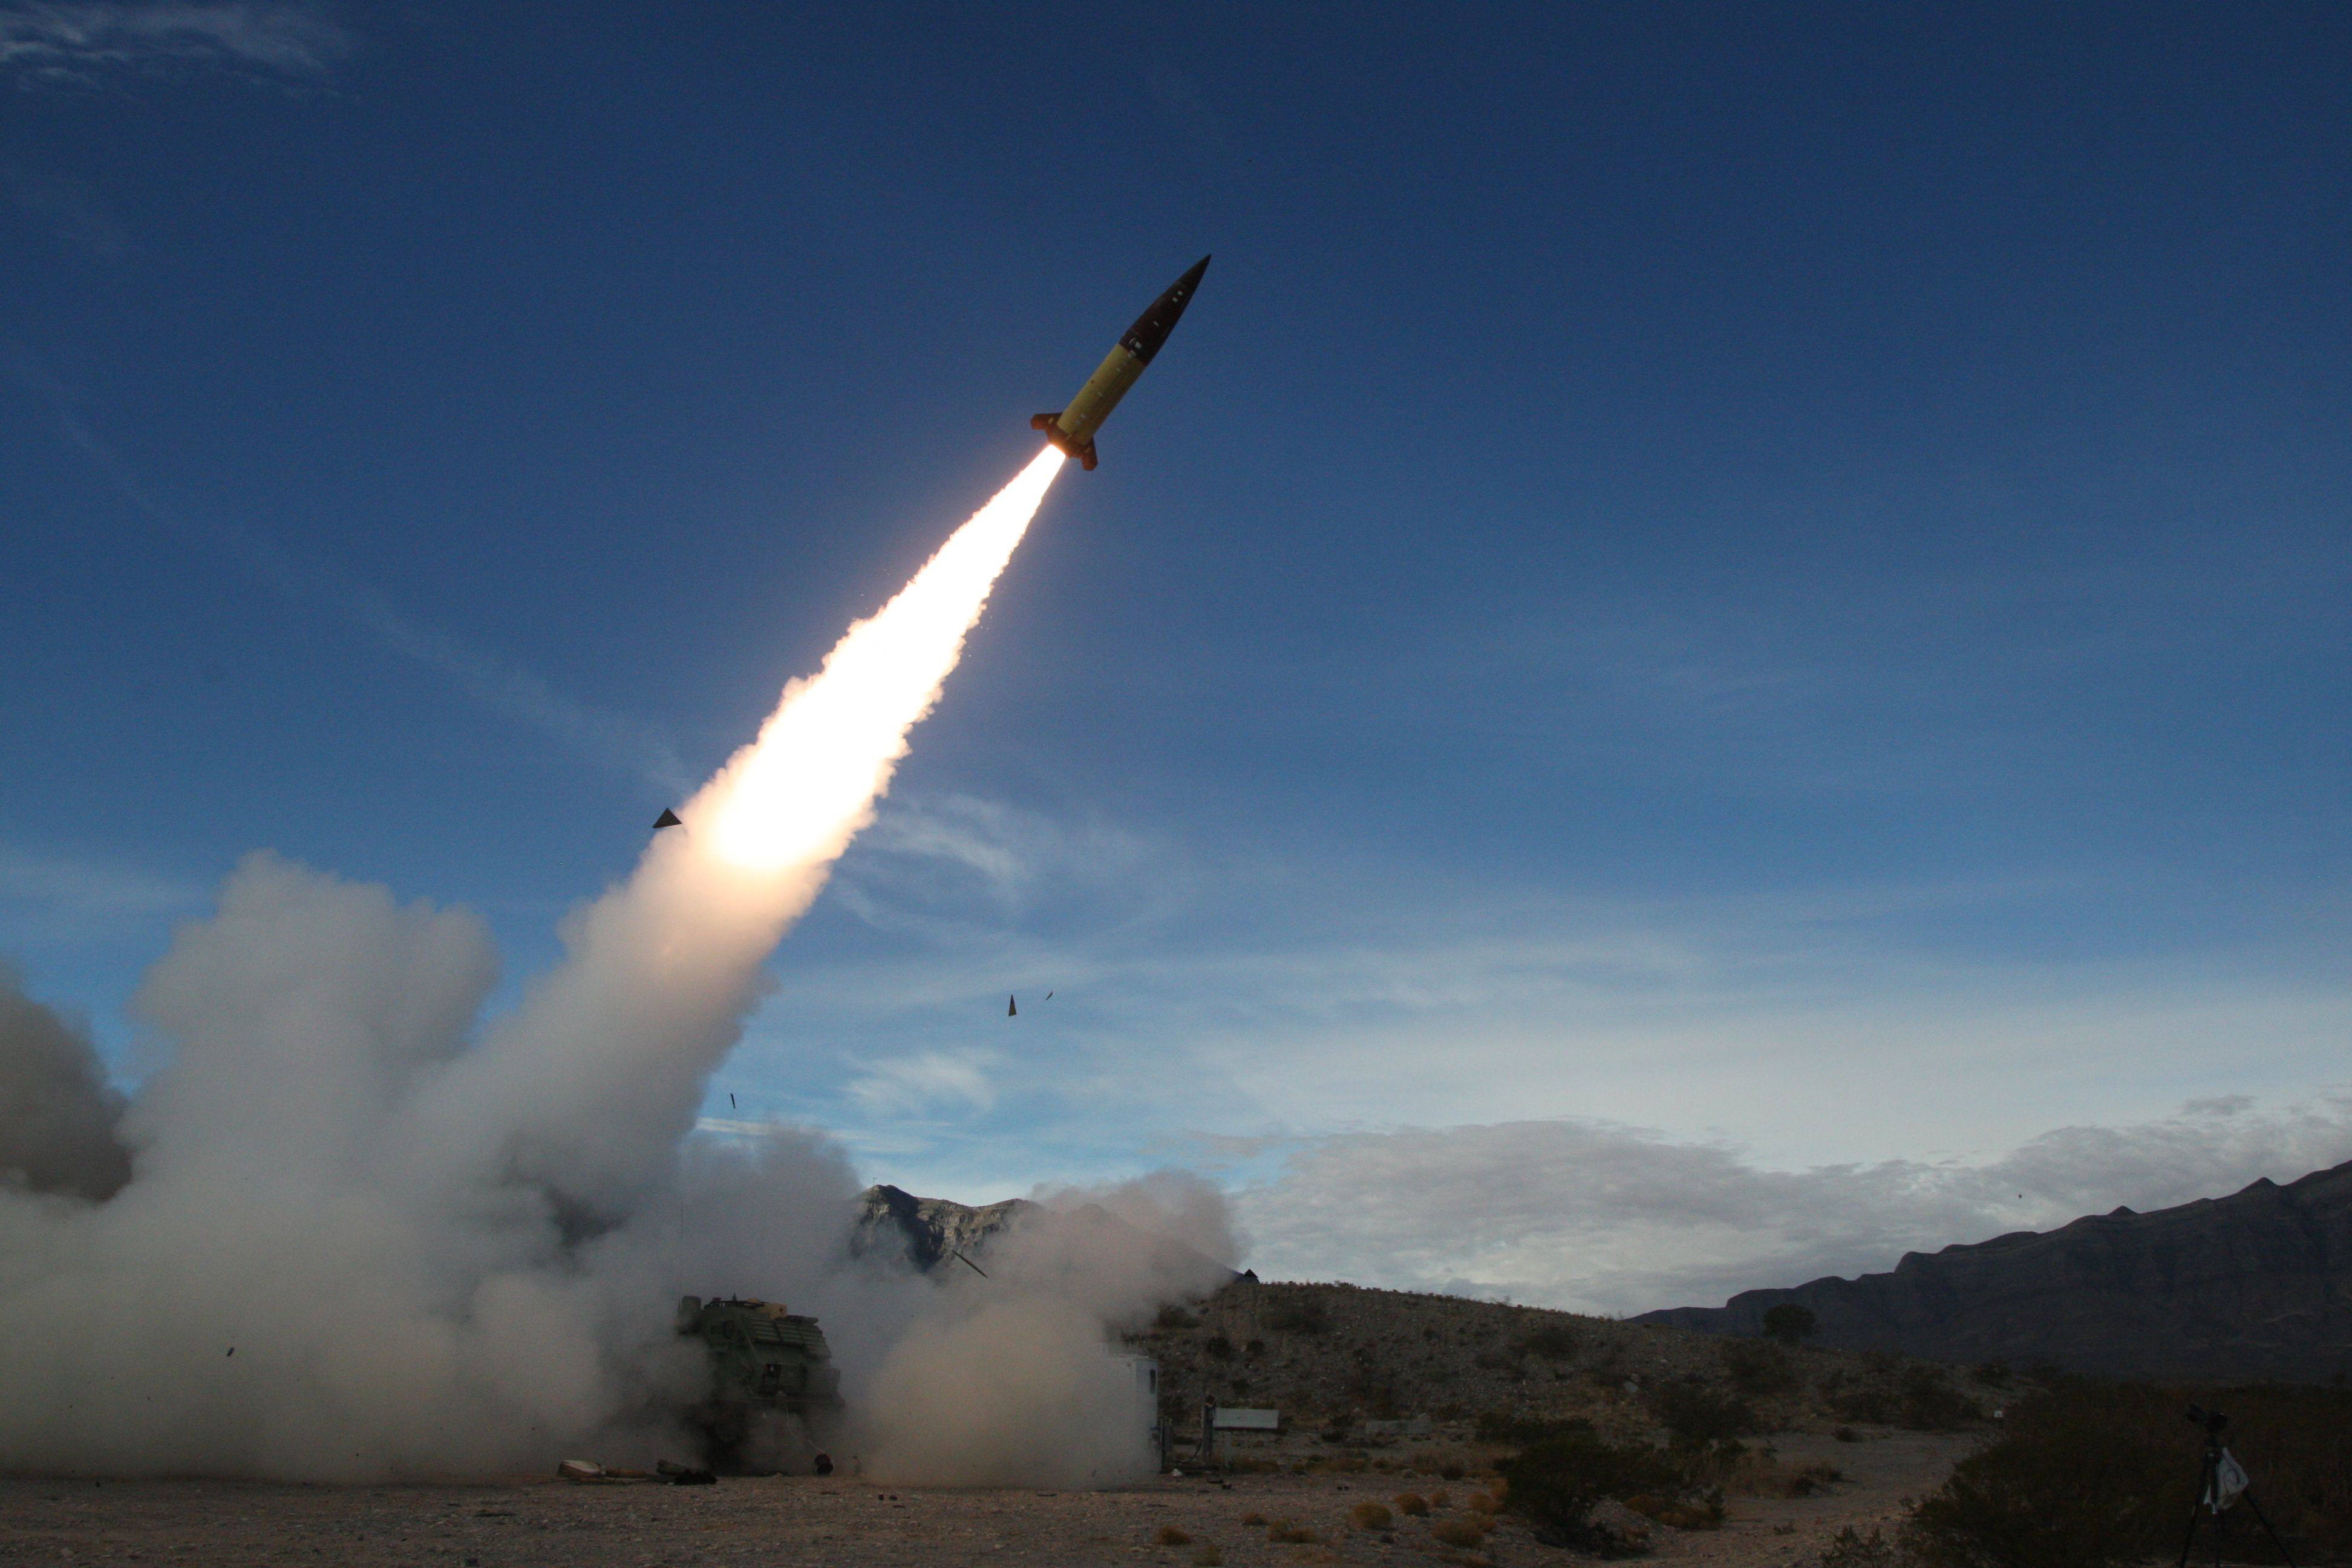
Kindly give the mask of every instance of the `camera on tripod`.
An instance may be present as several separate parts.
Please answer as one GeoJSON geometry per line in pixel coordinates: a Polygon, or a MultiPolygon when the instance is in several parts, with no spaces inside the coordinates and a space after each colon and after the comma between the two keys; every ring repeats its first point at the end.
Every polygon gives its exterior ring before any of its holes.
{"type": "Polygon", "coordinates": [[[2229,1424],[2229,1416],[2218,1411],[2210,1411],[2192,1404],[2186,1412],[2186,1418],[2191,1423],[2202,1428],[2211,1440],[2218,1441],[2229,1424]]]}
{"type": "Polygon", "coordinates": [[[2187,1568],[2202,1519],[2210,1518],[2214,1568],[2220,1568],[2223,1561],[2222,1537],[2226,1525],[2225,1511],[2240,1501],[2259,1522],[2282,1558],[2293,1568],[2294,1558],[2254,1498],[2247,1473],[2222,1441],[2231,1419],[2229,1415],[2191,1404],[2185,1413],[2186,1419],[2205,1434],[2198,1487],[2177,1568],[2187,1568]]]}

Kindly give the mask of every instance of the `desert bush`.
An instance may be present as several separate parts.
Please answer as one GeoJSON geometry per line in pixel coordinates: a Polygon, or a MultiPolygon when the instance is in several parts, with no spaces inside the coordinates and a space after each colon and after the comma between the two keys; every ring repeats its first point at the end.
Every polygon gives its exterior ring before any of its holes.
{"type": "Polygon", "coordinates": [[[1895,1423],[1912,1430],[1946,1431],[1959,1429],[1981,1418],[1981,1410],[1971,1398],[1953,1387],[1942,1372],[1933,1367],[1918,1365],[1907,1369],[1900,1377],[1895,1423]]]}
{"type": "Polygon", "coordinates": [[[2005,1362],[1995,1360],[1981,1363],[1974,1369],[1973,1375],[1978,1384],[1996,1387],[2007,1384],[2011,1379],[2011,1370],[2005,1362]]]}
{"type": "Polygon", "coordinates": [[[1173,1524],[1161,1525],[1153,1535],[1153,1542],[1159,1546],[1178,1547],[1192,1543],[1192,1539],[1189,1533],[1173,1524]]]}
{"type": "MultiPolygon", "coordinates": [[[[1554,1437],[1591,1433],[1594,1429],[1591,1422],[1580,1418],[1556,1419],[1525,1416],[1506,1411],[1482,1412],[1475,1419],[1474,1430],[1478,1442],[1525,1447],[1554,1437]]],[[[1447,1479],[1458,1479],[1459,1476],[1446,1476],[1447,1479]]]]}
{"type": "Polygon", "coordinates": [[[1479,1369],[1501,1373],[1507,1381],[1516,1382],[1525,1381],[1526,1373],[1521,1352],[1515,1347],[1494,1351],[1482,1351],[1473,1355],[1473,1364],[1479,1369]]]}
{"type": "Polygon", "coordinates": [[[1500,1500],[1491,1493],[1480,1491],[1472,1494],[1465,1501],[1465,1507],[1475,1513],[1491,1515],[1499,1511],[1503,1506],[1500,1500]]]}
{"type": "Polygon", "coordinates": [[[1326,1332],[1329,1327],[1327,1310],[1319,1299],[1311,1295],[1278,1301],[1267,1313],[1265,1320],[1265,1326],[1276,1331],[1317,1335],[1326,1332]]]}
{"type": "Polygon", "coordinates": [[[1526,1518],[1538,1539],[1549,1545],[1606,1550],[1617,1543],[1591,1524],[1591,1510],[1602,1499],[1643,1496],[1677,1499],[1686,1488],[1684,1475],[1665,1454],[1644,1444],[1612,1445],[1588,1431],[1550,1437],[1530,1446],[1500,1466],[1507,1484],[1507,1507],[1526,1518]]]}
{"type": "Polygon", "coordinates": [[[1222,1568],[1224,1560],[1220,1547],[1215,1542],[1206,1542],[1192,1556],[1193,1568],[1222,1568]]]}
{"type": "Polygon", "coordinates": [[[1867,1538],[1859,1535],[1850,1525],[1842,1527],[1818,1558],[1822,1568],[1898,1568],[1904,1558],[1895,1545],[1885,1541],[1875,1527],[1867,1538]]]}
{"type": "Polygon", "coordinates": [[[1475,1524],[1465,1520],[1444,1520],[1433,1526],[1432,1534],[1440,1543],[1457,1548],[1475,1548],[1483,1542],[1485,1532],[1475,1524]]]}
{"type": "Polygon", "coordinates": [[[1677,1498],[1641,1492],[1623,1500],[1626,1507],[1658,1522],[1685,1531],[1720,1529],[1726,1513],[1721,1491],[1716,1490],[1696,1498],[1677,1498]]]}
{"type": "Polygon", "coordinates": [[[1663,1384],[1654,1393],[1651,1404],[1657,1419],[1680,1441],[1696,1444],[1713,1443],[1754,1433],[1760,1426],[1755,1411],[1742,1399],[1712,1387],[1693,1377],[1663,1384]]]}
{"type": "Polygon", "coordinates": [[[1735,1339],[1725,1342],[1720,1357],[1734,1385],[1743,1395],[1764,1396],[1789,1392],[1801,1381],[1788,1352],[1778,1344],[1749,1339],[1735,1339]]]}
{"type": "Polygon", "coordinates": [[[1381,1531],[1391,1529],[1394,1522],[1394,1516],[1389,1507],[1378,1501],[1367,1500],[1354,1505],[1349,1511],[1350,1521],[1359,1531],[1381,1531]]]}
{"type": "Polygon", "coordinates": [[[1764,1336],[1788,1345],[1794,1345],[1815,1333],[1819,1321],[1811,1310],[1794,1302],[1783,1302],[1769,1309],[1762,1315],[1761,1325],[1764,1336]]]}
{"type": "Polygon", "coordinates": [[[1267,1536],[1269,1542],[1278,1544],[1319,1544],[1319,1537],[1310,1529],[1297,1525],[1287,1520],[1279,1520],[1268,1528],[1267,1536]]]}
{"type": "Polygon", "coordinates": [[[1833,1440],[1843,1443],[1857,1443],[1862,1440],[1859,1434],[1850,1426],[1842,1425],[1835,1427],[1832,1434],[1833,1440]]]}
{"type": "Polygon", "coordinates": [[[1552,1323],[1538,1328],[1526,1336],[1520,1346],[1522,1352],[1554,1361],[1571,1360],[1578,1352],[1582,1336],[1573,1326],[1564,1323],[1552,1323]]]}
{"type": "Polygon", "coordinates": [[[1262,1512],[1253,1511],[1244,1515],[1240,1521],[1244,1527],[1266,1527],[1270,1521],[1262,1512]]]}
{"type": "Polygon", "coordinates": [[[1442,1510],[1451,1506],[1451,1494],[1446,1489],[1440,1489],[1433,1493],[1430,1500],[1433,1508],[1442,1510]]]}
{"type": "MultiPolygon", "coordinates": [[[[2223,1394],[2061,1379],[2049,1391],[2014,1405],[1998,1440],[1960,1462],[1944,1488],[1916,1507],[1904,1541],[1929,1568],[2099,1568],[2177,1551],[2186,1495],[2194,1484],[2201,1437],[2180,1415],[2189,1402],[2221,1399],[2234,1418],[2229,1437],[2267,1512],[2302,1560],[2352,1550],[2352,1393],[2312,1388],[2238,1389],[2223,1394]]],[[[2225,1513],[2231,1553],[2239,1561],[2278,1562],[2257,1525],[2225,1513]]]]}
{"type": "Polygon", "coordinates": [[[1200,1319],[1180,1303],[1170,1303],[1160,1308],[1154,1321],[1154,1329],[1162,1331],[1179,1331],[1199,1327],[1200,1319]]]}
{"type": "Polygon", "coordinates": [[[1206,1355],[1221,1361],[1230,1361],[1235,1353],[1235,1348],[1228,1337],[1221,1333],[1213,1336],[1203,1342],[1202,1349],[1206,1355]]]}
{"type": "Polygon", "coordinates": [[[1397,1495],[1392,1500],[1398,1512],[1408,1517],[1419,1517],[1427,1515],[1431,1510],[1431,1506],[1427,1499],[1415,1492],[1405,1492],[1397,1495]]]}

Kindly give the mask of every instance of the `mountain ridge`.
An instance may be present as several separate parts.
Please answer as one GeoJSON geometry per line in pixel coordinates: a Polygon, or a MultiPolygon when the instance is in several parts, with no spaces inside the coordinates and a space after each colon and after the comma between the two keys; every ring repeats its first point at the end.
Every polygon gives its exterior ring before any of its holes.
{"type": "Polygon", "coordinates": [[[1814,1312],[1817,1342],[1828,1348],[1890,1352],[1949,1363],[2049,1363],[2068,1370],[2117,1377],[2320,1383],[2352,1374],[2352,1161],[2283,1184],[2263,1177],[2235,1193],[2139,1215],[2127,1207],[2076,1219],[2051,1232],[2018,1232],[1902,1256],[1893,1270],[1741,1292],[1718,1308],[1678,1307],[1642,1314],[1633,1320],[1724,1334],[1758,1334],[1767,1310],[1789,1302],[1814,1312]]]}

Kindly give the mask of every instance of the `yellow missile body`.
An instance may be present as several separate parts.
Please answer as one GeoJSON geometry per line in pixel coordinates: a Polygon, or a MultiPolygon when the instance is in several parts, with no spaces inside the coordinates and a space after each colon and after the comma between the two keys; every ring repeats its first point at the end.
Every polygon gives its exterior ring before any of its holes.
{"type": "Polygon", "coordinates": [[[1084,469],[1092,470],[1097,464],[1093,437],[1151,361],[1188,304],[1211,259],[1205,256],[1156,300],[1134,323],[1064,409],[1034,416],[1032,427],[1045,432],[1049,442],[1077,459],[1084,469]]]}

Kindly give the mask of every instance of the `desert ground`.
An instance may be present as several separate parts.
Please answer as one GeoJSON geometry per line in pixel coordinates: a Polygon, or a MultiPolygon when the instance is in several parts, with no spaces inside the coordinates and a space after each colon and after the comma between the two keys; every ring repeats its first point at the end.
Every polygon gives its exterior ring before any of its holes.
{"type": "MultiPolygon", "coordinates": [[[[1111,1491],[905,1489],[838,1477],[731,1479],[699,1489],[652,1484],[581,1486],[532,1478],[496,1484],[339,1486],[179,1480],[0,1479],[0,1563],[450,1565],[454,1568],[645,1568],[648,1565],[1066,1564],[1221,1562],[1231,1565],[1435,1562],[1526,1564],[1573,1561],[1573,1554],[1538,1545],[1507,1514],[1480,1547],[1466,1552],[1442,1545],[1432,1531],[1443,1520],[1468,1521],[1475,1482],[1376,1473],[1242,1476],[1224,1482],[1175,1476],[1111,1491]],[[1449,1493],[1448,1506],[1381,1531],[1356,1528],[1349,1510],[1406,1491],[1449,1493]],[[1276,1521],[1313,1533],[1314,1542],[1277,1543],[1267,1539],[1276,1521]],[[1159,1545],[1169,1530],[1190,1539],[1159,1545]]],[[[1842,1525],[1868,1529],[1895,1518],[1904,1500],[1933,1489],[1975,1438],[1948,1434],[1874,1432],[1852,1444],[1791,1435],[1778,1445],[1790,1461],[1834,1463],[1848,1478],[1815,1495],[1793,1499],[1734,1498],[1719,1531],[1658,1530],[1654,1560],[1738,1567],[1807,1564],[1842,1525]]]]}

